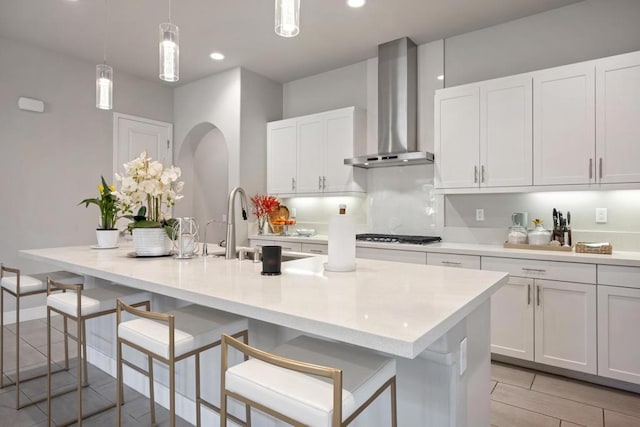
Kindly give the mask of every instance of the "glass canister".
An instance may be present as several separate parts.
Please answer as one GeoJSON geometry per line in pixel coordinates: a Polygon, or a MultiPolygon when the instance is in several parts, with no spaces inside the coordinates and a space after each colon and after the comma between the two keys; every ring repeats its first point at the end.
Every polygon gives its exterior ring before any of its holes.
{"type": "Polygon", "coordinates": [[[551,240],[551,231],[546,229],[541,225],[537,225],[534,230],[529,231],[528,236],[529,244],[534,245],[547,245],[551,240]]]}
{"type": "Polygon", "coordinates": [[[507,242],[511,244],[523,244],[527,243],[527,230],[524,226],[518,225],[514,225],[509,227],[508,232],[507,242]]]}

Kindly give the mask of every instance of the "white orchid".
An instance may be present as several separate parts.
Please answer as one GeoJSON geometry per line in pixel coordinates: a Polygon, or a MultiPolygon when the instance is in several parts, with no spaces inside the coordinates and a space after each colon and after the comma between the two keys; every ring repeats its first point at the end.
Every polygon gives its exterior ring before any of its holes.
{"type": "Polygon", "coordinates": [[[168,217],[166,210],[174,205],[176,201],[184,197],[180,194],[185,183],[177,181],[181,175],[181,169],[174,166],[164,167],[162,163],[151,159],[146,152],[142,152],[138,157],[123,165],[125,172],[123,176],[116,174],[116,180],[121,183],[119,191],[114,193],[128,214],[137,212],[140,207],[147,205],[147,219],[151,221],[160,221],[168,217]]]}

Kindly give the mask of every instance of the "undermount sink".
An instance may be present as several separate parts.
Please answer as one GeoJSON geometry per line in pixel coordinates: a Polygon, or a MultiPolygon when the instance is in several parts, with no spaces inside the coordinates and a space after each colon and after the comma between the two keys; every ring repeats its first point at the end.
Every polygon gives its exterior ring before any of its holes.
{"type": "MultiPolygon", "coordinates": [[[[241,248],[236,250],[236,259],[243,260],[254,261],[256,254],[253,248],[241,248]]],[[[282,253],[282,262],[287,262],[311,257],[313,255],[298,254],[286,253],[282,253]]],[[[219,254],[211,254],[217,257],[224,257],[224,253],[219,254]]],[[[261,253],[258,254],[261,256],[261,253]]]]}

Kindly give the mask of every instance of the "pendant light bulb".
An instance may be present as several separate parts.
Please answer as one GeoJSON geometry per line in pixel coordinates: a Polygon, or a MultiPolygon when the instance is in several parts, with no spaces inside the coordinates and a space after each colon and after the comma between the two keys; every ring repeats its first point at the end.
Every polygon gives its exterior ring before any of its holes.
{"type": "Polygon", "coordinates": [[[179,80],[179,37],[178,28],[176,25],[169,23],[160,24],[159,31],[160,38],[159,43],[159,78],[164,81],[171,82],[175,82],[179,80]]]}
{"type": "Polygon", "coordinates": [[[113,71],[112,67],[106,64],[98,64],[96,67],[96,107],[103,110],[111,110],[113,107],[113,71]]]}
{"type": "Polygon", "coordinates": [[[275,0],[275,33],[283,37],[293,37],[299,35],[299,20],[300,0],[275,0]]]}

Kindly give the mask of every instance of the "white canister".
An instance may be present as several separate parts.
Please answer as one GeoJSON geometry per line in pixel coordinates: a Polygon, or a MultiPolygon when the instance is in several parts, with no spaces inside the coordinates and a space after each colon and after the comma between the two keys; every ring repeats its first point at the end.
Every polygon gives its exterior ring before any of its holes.
{"type": "Polygon", "coordinates": [[[550,243],[551,239],[551,230],[546,230],[543,226],[539,225],[533,230],[529,231],[528,235],[529,245],[546,245],[550,243]]]}

